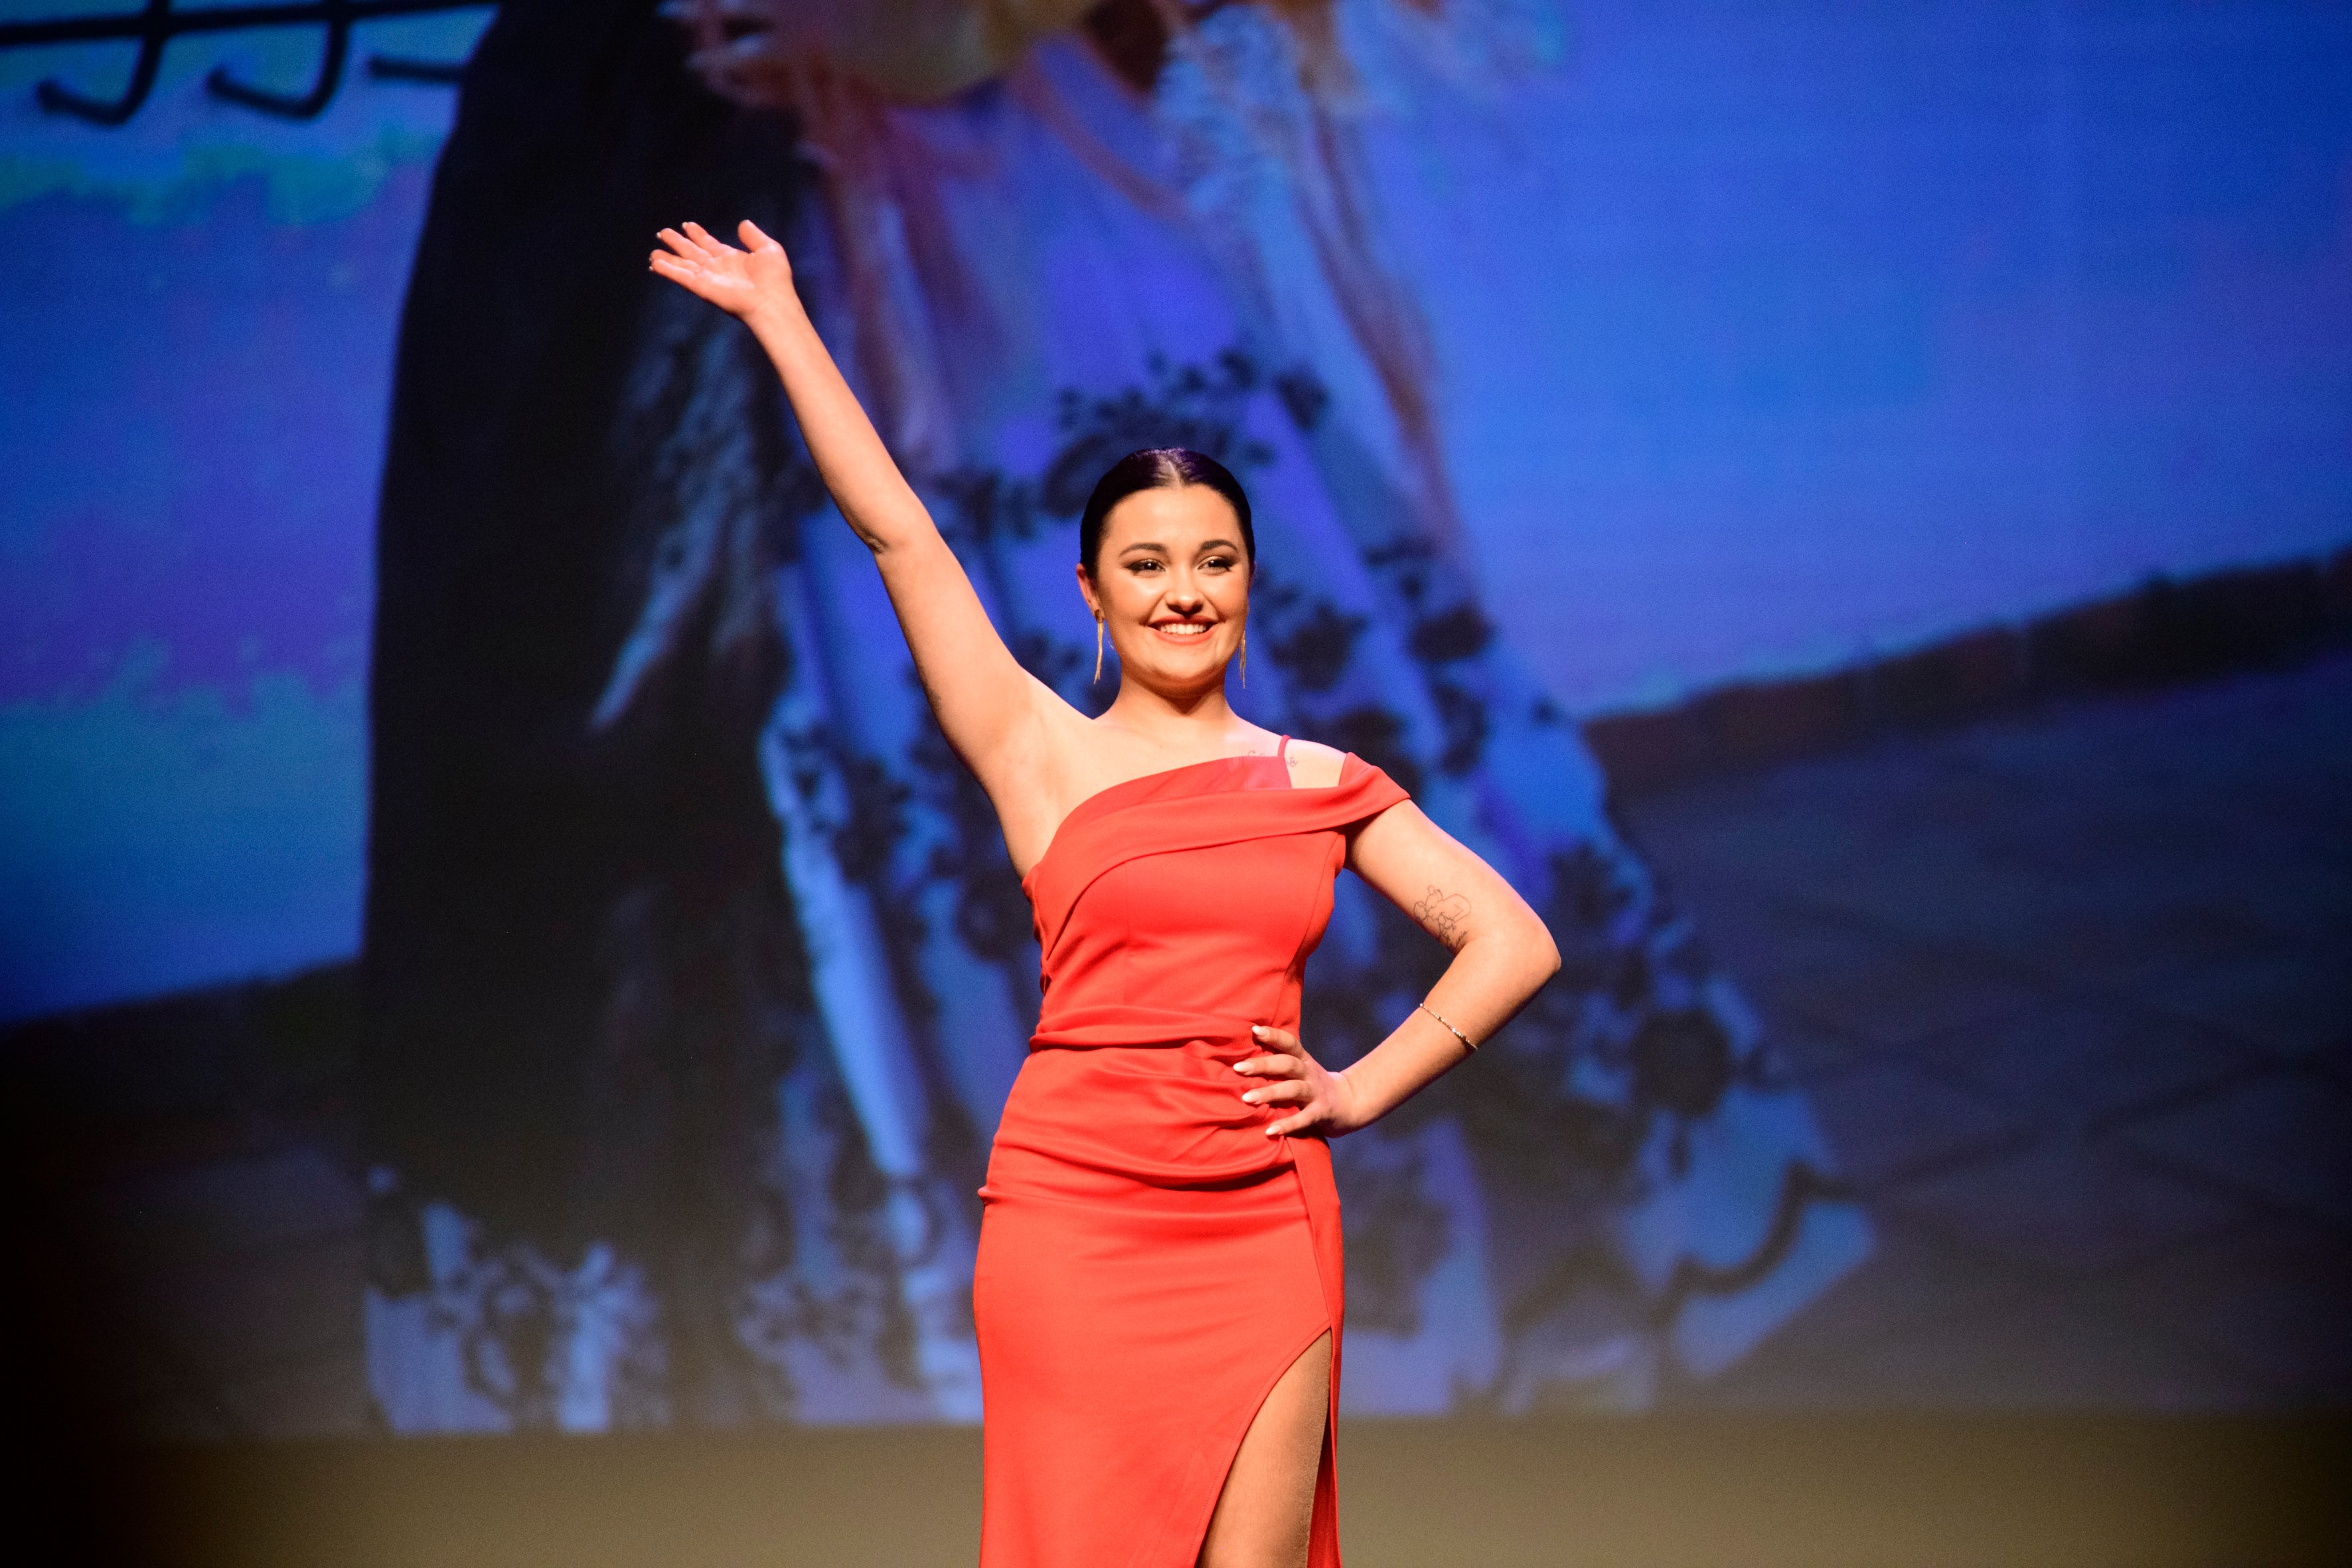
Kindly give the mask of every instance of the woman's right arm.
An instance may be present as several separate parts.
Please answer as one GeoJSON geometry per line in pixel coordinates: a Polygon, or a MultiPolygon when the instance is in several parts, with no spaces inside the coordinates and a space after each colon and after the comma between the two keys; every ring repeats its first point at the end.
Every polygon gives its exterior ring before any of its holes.
{"type": "Polygon", "coordinates": [[[1045,763],[1047,715],[1067,704],[1017,663],[994,627],[957,557],[891,457],[808,318],[793,283],[789,261],[781,247],[747,220],[739,230],[746,249],[726,246],[693,223],[660,232],[666,249],[653,252],[650,268],[738,316],[751,329],[775,365],[820,476],[849,525],[874,553],[930,705],[948,740],[1001,809],[1024,793],[1015,786],[1045,763]]]}

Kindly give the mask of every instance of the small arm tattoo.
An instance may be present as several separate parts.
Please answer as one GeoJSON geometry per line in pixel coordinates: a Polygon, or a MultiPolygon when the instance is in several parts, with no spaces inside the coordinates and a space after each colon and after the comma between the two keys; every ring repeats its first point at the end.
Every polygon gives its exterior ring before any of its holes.
{"type": "Polygon", "coordinates": [[[1412,906],[1412,912],[1447,949],[1458,951],[1467,935],[1466,925],[1471,910],[1470,903],[1465,895],[1446,893],[1436,885],[1430,885],[1424,897],[1412,906]]]}

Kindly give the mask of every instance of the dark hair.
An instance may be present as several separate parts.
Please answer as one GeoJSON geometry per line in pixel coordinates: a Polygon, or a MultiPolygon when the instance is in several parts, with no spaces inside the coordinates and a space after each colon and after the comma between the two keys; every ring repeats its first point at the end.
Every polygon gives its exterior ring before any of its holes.
{"type": "Polygon", "coordinates": [[[1090,576],[1094,572],[1107,515],[1121,500],[1144,489],[1196,485],[1211,489],[1228,501],[1238,518],[1244,556],[1255,565],[1255,542],[1249,500],[1235,477],[1215,458],[1186,447],[1143,448],[1128,454],[1110,468],[1094,488],[1082,514],[1079,540],[1080,558],[1090,576]]]}

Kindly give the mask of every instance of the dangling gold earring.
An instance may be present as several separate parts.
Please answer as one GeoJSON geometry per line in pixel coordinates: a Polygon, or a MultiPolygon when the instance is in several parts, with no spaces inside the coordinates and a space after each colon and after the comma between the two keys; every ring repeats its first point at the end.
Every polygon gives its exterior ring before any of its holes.
{"type": "Polygon", "coordinates": [[[1246,635],[1245,630],[1242,635],[1240,643],[1239,655],[1241,683],[1245,689],[1246,685],[1246,635]]]}
{"type": "Polygon", "coordinates": [[[1098,610],[1094,616],[1097,622],[1097,654],[1093,679],[1095,683],[1098,683],[1102,673],[1103,642],[1105,622],[1102,615],[1098,610]]]}

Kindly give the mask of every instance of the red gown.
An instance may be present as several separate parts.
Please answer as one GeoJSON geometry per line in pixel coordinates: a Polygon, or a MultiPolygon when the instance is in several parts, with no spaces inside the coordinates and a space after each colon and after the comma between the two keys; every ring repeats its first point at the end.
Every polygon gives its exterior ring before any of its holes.
{"type": "Polygon", "coordinates": [[[1349,752],[1335,785],[1293,788],[1282,751],[1190,764],[1115,784],[1078,805],[1025,880],[1043,959],[1043,1016],[1003,1115],[987,1172],[973,1293],[985,1411],[982,1568],[1192,1568],[1237,1447],[1274,1384],[1323,1332],[1331,1333],[1331,1396],[1313,1510],[1310,1563],[1338,1568],[1335,1445],[1343,1302],[1339,1215],[1328,1148],[1318,1137],[1267,1139],[1262,1127],[1290,1110],[1246,1104],[1232,1064],[1262,1053],[1248,1031],[1257,1022],[1297,1032],[1303,968],[1325,931],[1347,845],[1342,830],[1409,797],[1385,773],[1349,752]]]}

